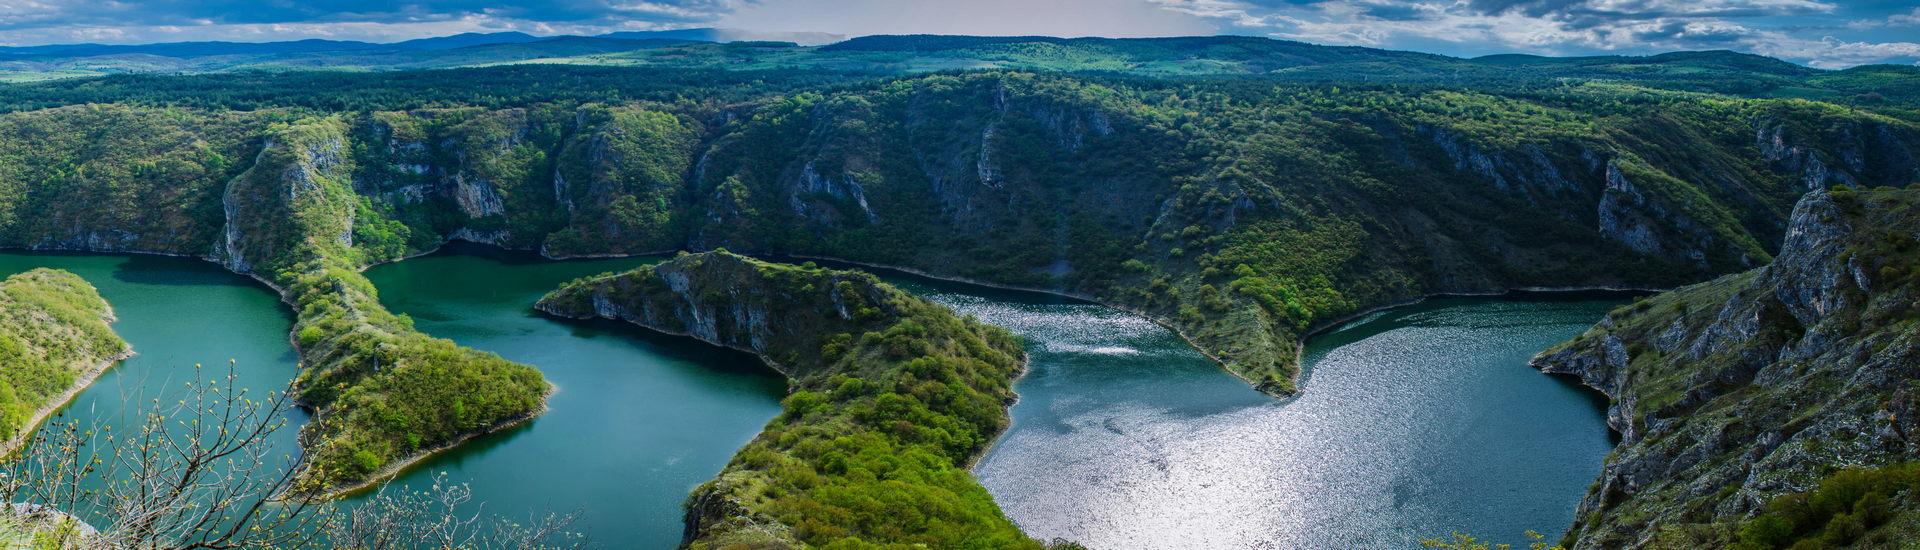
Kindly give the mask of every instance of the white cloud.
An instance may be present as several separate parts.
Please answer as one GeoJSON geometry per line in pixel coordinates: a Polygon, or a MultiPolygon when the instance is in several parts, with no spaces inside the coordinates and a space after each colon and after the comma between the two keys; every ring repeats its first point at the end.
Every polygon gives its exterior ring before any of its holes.
{"type": "MultiPolygon", "coordinates": [[[[1310,42],[1392,48],[1404,44],[1449,44],[1468,54],[1507,51],[1560,55],[1606,52],[1637,53],[1691,49],[1739,49],[1830,68],[1913,56],[1912,43],[1852,41],[1830,37],[1812,38],[1749,24],[1741,21],[1835,12],[1837,5],[1821,0],[1527,0],[1489,3],[1470,0],[1418,0],[1406,3],[1386,0],[1337,0],[1265,6],[1241,0],[1147,0],[1165,10],[1264,32],[1270,36],[1310,42]]],[[[1888,20],[1893,24],[1920,23],[1920,8],[1909,14],[1899,14],[1888,20]]]]}
{"type": "Polygon", "coordinates": [[[762,30],[800,30],[852,35],[928,33],[935,34],[1090,36],[1134,37],[1217,34],[1219,27],[1213,21],[1175,12],[1142,0],[767,0],[743,7],[719,20],[720,26],[762,30]]]}
{"type": "Polygon", "coordinates": [[[1878,42],[1848,41],[1829,36],[1816,40],[1794,37],[1774,32],[1764,32],[1747,42],[1755,53],[1783,58],[1801,60],[1814,67],[1831,68],[1841,68],[1865,64],[1888,62],[1892,60],[1920,58],[1920,43],[1908,42],[1878,42]]]}
{"type": "Polygon", "coordinates": [[[1897,13],[1882,19],[1863,19],[1851,21],[1847,24],[1848,28],[1857,29],[1865,29],[1895,27],[1920,27],[1920,7],[1917,7],[1906,13],[1897,13]]]}

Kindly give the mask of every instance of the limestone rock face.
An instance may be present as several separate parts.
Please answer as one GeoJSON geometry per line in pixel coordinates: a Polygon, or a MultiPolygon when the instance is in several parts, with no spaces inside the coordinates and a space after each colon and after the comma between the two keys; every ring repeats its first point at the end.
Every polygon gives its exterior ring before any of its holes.
{"type": "Polygon", "coordinates": [[[656,265],[574,281],[542,297],[537,309],[561,317],[612,319],[754,353],[793,382],[782,413],[714,479],[695,489],[687,500],[685,547],[696,549],[834,547],[845,531],[819,530],[822,515],[795,522],[795,504],[830,499],[864,508],[868,502],[888,501],[887,506],[911,506],[958,530],[951,540],[902,544],[899,539],[923,536],[913,532],[863,543],[887,546],[1014,548],[1040,548],[993,508],[990,496],[964,471],[1009,424],[1006,407],[1013,402],[1012,381],[1024,368],[1024,354],[1012,333],[986,325],[888,285],[866,273],[767,263],[722,251],[681,255],[656,265]],[[929,488],[930,499],[880,489],[866,468],[847,466],[846,454],[818,450],[857,443],[867,447],[859,456],[920,456],[922,463],[898,468],[880,484],[929,488]],[[956,434],[949,444],[928,445],[919,433],[956,434]]]}
{"type": "Polygon", "coordinates": [[[1920,442],[1908,437],[1914,417],[1910,381],[1920,374],[1920,336],[1912,327],[1920,321],[1913,244],[1920,235],[1920,189],[1811,192],[1794,208],[1782,250],[1770,266],[1662,294],[1616,311],[1582,337],[1535,357],[1533,364],[1546,372],[1572,375],[1610,398],[1609,423],[1622,440],[1580,508],[1571,536],[1579,549],[1654,545],[1683,525],[1733,524],[1780,494],[1807,491],[1832,470],[1907,460],[1920,450],[1920,442]]]}

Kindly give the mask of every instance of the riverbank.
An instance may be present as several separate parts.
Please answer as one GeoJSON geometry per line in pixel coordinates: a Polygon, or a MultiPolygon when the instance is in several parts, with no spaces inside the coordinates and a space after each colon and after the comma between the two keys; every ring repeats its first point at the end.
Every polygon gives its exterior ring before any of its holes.
{"type": "Polygon", "coordinates": [[[77,375],[73,384],[65,391],[55,396],[44,406],[36,410],[23,426],[21,432],[0,443],[0,457],[12,457],[28,441],[32,438],[46,421],[68,405],[83,391],[90,387],[96,380],[113,366],[136,355],[134,350],[129,347],[120,353],[97,363],[96,365],[77,375]]]}
{"type": "Polygon", "coordinates": [[[1026,370],[1026,354],[1016,337],[1007,330],[956,315],[951,309],[895,288],[869,273],[771,263],[724,252],[686,254],[639,269],[569,282],[540,299],[540,310],[559,317],[611,319],[666,333],[682,333],[715,345],[747,351],[780,368],[793,382],[780,417],[766,426],[716,478],[695,490],[687,520],[687,545],[697,549],[745,546],[829,546],[838,543],[948,547],[1039,548],[1004,515],[966,470],[1008,426],[1013,379],[1026,370]],[[904,526],[888,520],[902,505],[918,511],[924,518],[904,526]],[[886,472],[884,480],[862,472],[886,472]]]}

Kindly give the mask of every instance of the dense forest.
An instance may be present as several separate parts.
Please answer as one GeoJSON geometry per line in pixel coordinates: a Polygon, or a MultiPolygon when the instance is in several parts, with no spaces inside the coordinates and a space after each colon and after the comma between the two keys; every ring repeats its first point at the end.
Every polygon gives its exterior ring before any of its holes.
{"type": "Polygon", "coordinates": [[[534,369],[426,336],[382,308],[359,269],[465,240],[562,257],[723,248],[752,253],[832,257],[1085,297],[1139,312],[1177,330],[1235,375],[1276,396],[1294,393],[1302,337],[1358,312],[1435,293],[1498,292],[1517,287],[1671,286],[1765,265],[1773,258],[1796,197],[1816,188],[1910,184],[1920,172],[1920,72],[1895,66],[1822,71],[1731,52],[1696,52],[1637,58],[1458,58],[1244,38],[1100,40],[878,36],[815,49],[775,44],[672,44],[526,64],[419,71],[245,71],[179,75],[131,74],[0,85],[0,245],[22,248],[167,253],[208,258],[274,286],[299,314],[294,339],[305,365],[299,397],[319,414],[302,439],[315,453],[317,479],[334,488],[368,480],[418,455],[538,414],[548,387],[534,369]],[[896,60],[975,59],[992,71],[896,60]]]}
{"type": "Polygon", "coordinates": [[[570,318],[608,318],[754,352],[791,379],[792,390],[783,402],[783,410],[716,478],[695,490],[689,500],[689,545],[695,549],[832,547],[1039,548],[1008,520],[966,469],[1007,426],[1012,379],[1024,370],[1025,356],[1016,337],[881,282],[870,274],[767,263],[721,251],[682,255],[661,264],[571,282],[544,297],[537,306],[544,312],[570,318]]]}

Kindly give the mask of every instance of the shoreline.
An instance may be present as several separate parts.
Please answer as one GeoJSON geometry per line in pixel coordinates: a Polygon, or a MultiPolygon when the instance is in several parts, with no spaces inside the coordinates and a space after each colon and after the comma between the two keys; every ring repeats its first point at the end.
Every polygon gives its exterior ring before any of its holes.
{"type": "MultiPolygon", "coordinates": [[[[121,349],[113,355],[101,360],[86,370],[76,374],[74,381],[61,393],[50,398],[46,404],[36,409],[16,434],[0,443],[0,457],[13,457],[37,433],[47,420],[69,405],[113,366],[135,355],[133,347],[115,332],[114,337],[121,341],[121,349]]],[[[106,308],[102,318],[108,326],[117,322],[118,318],[111,304],[102,297],[101,301],[106,308]]],[[[87,286],[97,294],[99,290],[87,281],[87,286]]]]}
{"type": "Polygon", "coordinates": [[[848,260],[833,257],[809,255],[784,255],[792,258],[829,261],[868,268],[889,270],[929,279],[1010,291],[1027,292],[1073,299],[1121,311],[1148,321],[1176,335],[1191,349],[1214,363],[1219,370],[1239,380],[1263,394],[1282,399],[1292,397],[1272,394],[1258,389],[1258,383],[1232,371],[1225,361],[1197,344],[1195,340],[1183,331],[1155,316],[1129,306],[1109,302],[1090,295],[1060,290],[1041,289],[981,281],[965,277],[936,275],[919,269],[848,260]]]}
{"type": "Polygon", "coordinates": [[[9,457],[21,450],[50,418],[68,406],[81,393],[90,387],[113,366],[135,355],[133,348],[128,343],[124,349],[115,355],[100,361],[92,367],[77,375],[72,385],[65,391],[49,400],[47,404],[41,407],[22,425],[20,433],[4,441],[0,441],[0,457],[9,457]]]}
{"type": "MultiPolygon", "coordinates": [[[[796,388],[794,377],[776,361],[759,351],[740,346],[714,342],[690,333],[665,330],[624,318],[608,318],[597,315],[587,316],[566,315],[535,303],[534,310],[552,317],[579,321],[606,320],[619,322],[656,333],[670,336],[687,338],[717,347],[748,353],[758,358],[769,368],[782,376],[788,383],[787,394],[791,395],[796,388]]],[[[1019,359],[1019,369],[1009,380],[1009,391],[1014,397],[1003,404],[1003,410],[1007,413],[1008,426],[996,431],[988,443],[958,466],[970,473],[974,466],[992,450],[1011,427],[1011,409],[1019,400],[1019,394],[1012,389],[1013,384],[1031,372],[1030,354],[1022,347],[1019,359]]],[[[764,426],[747,444],[759,439],[765,432],[764,426]]]]}
{"type": "MultiPolygon", "coordinates": [[[[1294,392],[1281,395],[1260,389],[1259,383],[1230,369],[1227,362],[1198,344],[1189,334],[1161,318],[1134,307],[1107,301],[1089,294],[984,281],[962,276],[940,275],[923,269],[809,254],[735,253],[776,262],[789,259],[827,261],[870,270],[884,270],[932,280],[1006,291],[1025,292],[1064,298],[1106,307],[1144,319],[1180,338],[1186,346],[1215,364],[1219,371],[1241,381],[1246,387],[1285,403],[1305,393],[1310,376],[1304,363],[1304,351],[1311,340],[1362,317],[1439,298],[1497,297],[1525,293],[1547,294],[1589,292],[1659,292],[1667,289],[1648,286],[1624,285],[1512,286],[1497,290],[1438,291],[1365,308],[1315,324],[1298,336],[1294,357],[1294,392]]],[[[538,410],[471,433],[389,464],[362,482],[327,491],[327,498],[361,493],[402,474],[418,463],[474,438],[530,422],[547,411],[546,399],[555,389],[549,381],[549,391],[538,410]]],[[[550,256],[545,249],[520,249],[464,239],[448,238],[430,249],[389,260],[369,263],[358,268],[359,273],[378,266],[441,253],[452,243],[465,243],[497,251],[527,254],[545,261],[560,261],[668,256],[689,250],[685,248],[644,252],[550,256]]],[[[252,271],[236,272],[216,257],[138,250],[101,251],[69,248],[14,248],[9,249],[37,252],[120,255],[142,254],[201,259],[253,280],[272,290],[282,303],[297,312],[297,307],[284,290],[252,271]]],[[[718,346],[752,354],[791,383],[792,378],[776,363],[756,351],[706,341],[690,334],[677,334],[635,324],[659,333],[690,338],[718,346]]],[[[980,453],[970,459],[967,470],[996,445],[1004,429],[980,453]]],[[[1021,371],[1012,381],[1023,379],[1032,368],[1023,348],[1021,371]]],[[[291,331],[286,337],[297,355],[299,348],[291,331]]],[[[570,318],[536,307],[531,308],[549,315],[570,318]]],[[[1007,405],[1009,411],[1019,398],[1018,393],[1007,405]]],[[[302,408],[313,409],[297,402],[302,408]]]]}
{"type": "MultiPolygon", "coordinates": [[[[320,500],[330,501],[363,494],[381,489],[388,483],[413,469],[425,460],[450,451],[462,444],[477,438],[497,433],[530,423],[549,410],[546,398],[556,391],[558,387],[548,382],[549,389],[539,408],[529,413],[509,418],[479,430],[469,431],[442,444],[427,448],[392,462],[371,474],[364,480],[330,489],[319,495],[320,500]]],[[[316,414],[314,421],[320,419],[316,414]]]]}

